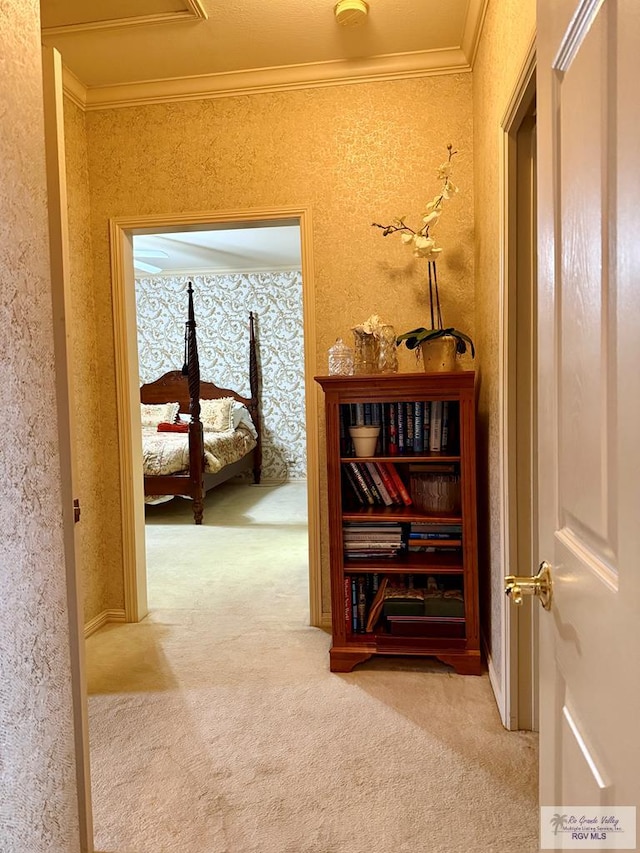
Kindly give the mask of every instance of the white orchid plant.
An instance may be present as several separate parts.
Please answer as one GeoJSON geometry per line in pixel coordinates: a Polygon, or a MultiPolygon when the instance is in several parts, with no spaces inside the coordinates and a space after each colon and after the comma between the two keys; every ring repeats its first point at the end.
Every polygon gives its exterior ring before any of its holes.
{"type": "Polygon", "coordinates": [[[397,343],[404,341],[408,349],[417,349],[422,342],[447,336],[455,338],[457,353],[464,354],[469,346],[473,358],[475,351],[473,342],[467,335],[452,327],[444,327],[441,311],[436,268],[436,261],[443,250],[437,246],[431,231],[441,216],[444,202],[459,191],[451,180],[453,168],[452,161],[457,152],[450,143],[447,147],[448,155],[447,160],[438,167],[437,175],[442,184],[440,192],[427,204],[422,220],[422,225],[417,231],[407,225],[404,217],[396,218],[389,226],[373,222],[372,227],[383,229],[383,236],[399,233],[403,243],[413,249],[414,257],[428,260],[428,271],[431,329],[422,327],[398,336],[397,343]]]}

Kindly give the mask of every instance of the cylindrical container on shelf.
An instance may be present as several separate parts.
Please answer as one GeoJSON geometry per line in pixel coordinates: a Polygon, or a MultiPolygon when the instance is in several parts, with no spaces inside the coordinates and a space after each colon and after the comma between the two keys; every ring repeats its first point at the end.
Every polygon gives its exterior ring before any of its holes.
{"type": "Polygon", "coordinates": [[[349,432],[354,444],[355,454],[358,457],[368,457],[374,455],[380,430],[380,426],[350,426],[349,432]]]}
{"type": "Polygon", "coordinates": [[[389,324],[385,324],[380,328],[380,332],[378,340],[378,371],[383,374],[390,373],[394,373],[398,371],[398,361],[396,347],[396,334],[393,326],[389,324]]]}
{"type": "Polygon", "coordinates": [[[344,343],[341,338],[337,338],[333,346],[328,349],[328,367],[330,375],[351,375],[354,371],[354,353],[351,347],[344,343]]]}
{"type": "Polygon", "coordinates": [[[371,333],[366,333],[354,330],[354,373],[359,374],[372,374],[378,372],[378,342],[375,336],[371,333]]]}

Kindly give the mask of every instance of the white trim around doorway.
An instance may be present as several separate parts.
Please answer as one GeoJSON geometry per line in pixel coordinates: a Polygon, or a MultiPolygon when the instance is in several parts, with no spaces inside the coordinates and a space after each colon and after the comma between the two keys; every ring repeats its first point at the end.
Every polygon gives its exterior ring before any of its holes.
{"type": "MultiPolygon", "coordinates": [[[[507,574],[529,573],[529,567],[521,567],[520,571],[513,565],[516,495],[512,487],[512,471],[514,463],[513,364],[515,348],[513,296],[516,278],[516,250],[517,230],[515,202],[516,175],[515,171],[516,135],[535,83],[536,57],[536,38],[534,33],[500,125],[500,196],[502,200],[500,225],[501,245],[499,347],[500,493],[501,564],[507,574]]],[[[500,677],[489,661],[489,672],[503,724],[509,730],[519,728],[518,700],[519,655],[525,651],[519,647],[518,615],[517,608],[502,594],[501,600],[502,649],[504,657],[500,677]]],[[[533,633],[524,639],[531,647],[534,642],[533,633]]]]}
{"type": "Polygon", "coordinates": [[[309,208],[285,207],[231,211],[205,211],[178,214],[115,218],[110,220],[110,242],[115,360],[120,466],[120,493],[123,552],[124,598],[126,621],[137,622],[147,614],[146,565],[144,546],[144,507],[141,450],[133,438],[139,425],[139,391],[134,277],[132,255],[132,237],[136,234],[193,228],[204,229],[222,224],[232,227],[248,224],[296,224],[300,227],[302,274],[306,415],[308,513],[309,559],[309,591],[310,625],[322,626],[322,610],[320,556],[318,395],[313,380],[316,355],[315,291],[313,272],[311,212],[309,208]]]}

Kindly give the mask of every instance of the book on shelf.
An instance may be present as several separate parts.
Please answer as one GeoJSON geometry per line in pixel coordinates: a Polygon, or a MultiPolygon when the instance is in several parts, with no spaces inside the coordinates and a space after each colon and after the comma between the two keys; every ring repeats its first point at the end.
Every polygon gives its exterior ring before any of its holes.
{"type": "Polygon", "coordinates": [[[389,420],[388,441],[388,455],[398,455],[397,419],[397,409],[395,403],[387,403],[389,420]]]}
{"type": "Polygon", "coordinates": [[[414,404],[414,419],[413,442],[413,449],[414,453],[421,454],[424,450],[424,412],[425,404],[421,401],[416,401],[414,404]]]}
{"type": "Polygon", "coordinates": [[[351,579],[349,576],[345,576],[344,580],[345,604],[345,620],[348,628],[351,628],[352,609],[351,592],[351,579]]]}
{"type": "Polygon", "coordinates": [[[408,535],[410,540],[448,540],[456,538],[459,538],[460,534],[456,535],[450,532],[412,532],[408,535]]]}
{"type": "Polygon", "coordinates": [[[356,622],[358,633],[365,633],[366,625],[366,618],[367,604],[365,578],[363,575],[359,575],[357,579],[357,609],[356,622]]]}
{"type": "Polygon", "coordinates": [[[441,543],[435,544],[433,540],[420,542],[416,540],[410,540],[408,546],[408,553],[452,553],[461,554],[461,541],[456,545],[449,543],[441,543]]]}
{"type": "Polygon", "coordinates": [[[431,406],[430,402],[424,402],[423,407],[423,440],[422,444],[424,452],[428,451],[430,446],[430,435],[431,413],[431,406]]]}
{"type": "Polygon", "coordinates": [[[364,506],[370,503],[362,491],[353,471],[348,465],[344,465],[342,470],[343,476],[350,488],[351,493],[354,495],[359,504],[364,506]]]}
{"type": "Polygon", "coordinates": [[[440,450],[445,451],[448,449],[449,428],[449,401],[443,401],[442,406],[442,424],[441,433],[440,450]]]}
{"type": "Polygon", "coordinates": [[[386,488],[391,498],[393,503],[399,505],[403,503],[401,496],[395,483],[389,473],[384,463],[376,462],[375,464],[386,488]]]}
{"type": "Polygon", "coordinates": [[[431,452],[439,452],[441,449],[442,427],[442,401],[431,401],[430,439],[429,448],[431,452]]]}
{"type": "Polygon", "coordinates": [[[378,463],[385,468],[394,483],[403,502],[407,506],[412,505],[412,499],[401,476],[397,470],[394,463],[390,462],[386,463],[378,463]]]}
{"type": "Polygon", "coordinates": [[[394,404],[396,411],[397,441],[399,455],[403,455],[405,451],[406,433],[406,412],[404,403],[401,402],[394,404]]]}
{"type": "Polygon", "coordinates": [[[366,463],[353,463],[356,464],[372,495],[374,500],[374,505],[380,505],[384,503],[366,463]]]}
{"type": "Polygon", "coordinates": [[[350,531],[361,532],[365,531],[386,532],[392,531],[394,532],[402,530],[402,522],[391,520],[389,521],[372,521],[344,522],[343,527],[343,531],[350,531]]]}
{"type": "Polygon", "coordinates": [[[361,494],[369,505],[374,505],[375,502],[373,494],[369,488],[368,484],[363,475],[357,463],[353,462],[348,462],[345,467],[352,472],[355,481],[361,494]]]}
{"type": "Polygon", "coordinates": [[[367,462],[365,465],[369,472],[377,490],[383,502],[386,506],[390,506],[393,504],[393,500],[384,483],[376,463],[372,462],[367,462]]]}
{"type": "Polygon", "coordinates": [[[405,410],[405,449],[408,451],[414,451],[414,445],[415,407],[414,402],[408,402],[404,404],[405,410]]]}

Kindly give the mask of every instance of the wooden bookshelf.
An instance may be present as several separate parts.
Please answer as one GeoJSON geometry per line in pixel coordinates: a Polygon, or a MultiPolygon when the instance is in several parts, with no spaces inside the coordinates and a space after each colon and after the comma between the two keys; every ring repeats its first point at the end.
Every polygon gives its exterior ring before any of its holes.
{"type": "Polygon", "coordinates": [[[345,672],[374,655],[419,655],[436,657],[465,675],[481,673],[478,597],[475,444],[475,373],[470,372],[428,373],[315,377],[325,393],[332,624],[331,671],[345,672]],[[457,506],[440,512],[412,500],[411,486],[421,474],[430,481],[439,476],[454,482],[459,494],[457,506]],[[373,473],[391,472],[399,475],[413,502],[409,506],[397,499],[386,506],[392,492],[373,488],[373,498],[354,475],[353,462],[357,473],[366,475],[365,463],[373,463],[373,473]],[[349,424],[380,424],[381,432],[375,456],[355,457],[348,433],[349,424]],[[424,443],[430,441],[424,418],[445,411],[447,444],[438,450],[424,443]],[[386,578],[381,615],[371,630],[364,630],[368,615],[382,580],[386,578]],[[443,608],[443,615],[418,615],[420,608],[443,608]],[[398,416],[402,422],[403,440],[398,446],[398,416]],[[395,601],[400,613],[405,606],[409,615],[392,615],[395,601]],[[345,466],[351,466],[351,476],[346,476],[345,466]]]}

